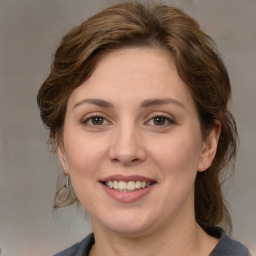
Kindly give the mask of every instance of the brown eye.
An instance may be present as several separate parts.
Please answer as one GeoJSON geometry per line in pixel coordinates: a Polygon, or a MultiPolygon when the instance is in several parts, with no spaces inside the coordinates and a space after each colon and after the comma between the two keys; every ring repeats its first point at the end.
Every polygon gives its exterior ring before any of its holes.
{"type": "Polygon", "coordinates": [[[169,117],[165,116],[158,115],[153,117],[147,122],[149,125],[156,126],[161,127],[161,126],[165,127],[166,126],[171,125],[175,123],[174,120],[169,117]]]}
{"type": "Polygon", "coordinates": [[[154,117],[153,120],[154,124],[158,126],[161,126],[166,124],[166,122],[168,122],[165,117],[157,116],[158,117],[154,117]]]}
{"type": "Polygon", "coordinates": [[[82,121],[83,124],[91,126],[99,126],[109,124],[109,123],[104,117],[100,116],[92,116],[92,117],[85,119],[87,120],[82,121]]]}
{"type": "Polygon", "coordinates": [[[91,119],[91,123],[94,125],[102,125],[104,122],[104,118],[98,116],[96,117],[92,117],[91,119]]]}

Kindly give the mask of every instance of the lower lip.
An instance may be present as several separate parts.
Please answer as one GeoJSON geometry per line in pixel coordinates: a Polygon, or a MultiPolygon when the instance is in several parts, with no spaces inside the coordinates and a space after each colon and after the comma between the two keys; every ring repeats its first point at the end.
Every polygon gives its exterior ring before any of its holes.
{"type": "Polygon", "coordinates": [[[114,199],[120,202],[124,202],[128,203],[137,201],[143,198],[148,195],[154,186],[154,184],[153,184],[148,187],[141,189],[129,192],[121,192],[114,189],[109,188],[109,187],[101,183],[104,189],[109,196],[114,199]]]}

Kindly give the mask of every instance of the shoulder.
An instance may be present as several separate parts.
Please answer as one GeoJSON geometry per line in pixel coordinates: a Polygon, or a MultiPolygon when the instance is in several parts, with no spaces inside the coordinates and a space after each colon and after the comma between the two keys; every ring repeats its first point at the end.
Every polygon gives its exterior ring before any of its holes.
{"type": "Polygon", "coordinates": [[[219,241],[219,242],[213,251],[210,255],[211,256],[226,256],[230,255],[235,256],[249,256],[249,252],[247,248],[242,244],[239,242],[232,239],[228,236],[227,236],[225,232],[223,230],[223,233],[219,241]]]}
{"type": "Polygon", "coordinates": [[[90,249],[94,243],[95,242],[93,233],[91,233],[84,239],[80,242],[68,248],[67,249],[56,254],[53,256],[87,256],[89,253],[90,249]]]}
{"type": "Polygon", "coordinates": [[[210,256],[248,256],[250,255],[248,250],[244,245],[239,242],[232,239],[226,234],[224,230],[219,227],[216,227],[203,224],[203,225],[200,224],[203,228],[208,234],[217,238],[219,238],[219,242],[211,253],[210,256]]]}

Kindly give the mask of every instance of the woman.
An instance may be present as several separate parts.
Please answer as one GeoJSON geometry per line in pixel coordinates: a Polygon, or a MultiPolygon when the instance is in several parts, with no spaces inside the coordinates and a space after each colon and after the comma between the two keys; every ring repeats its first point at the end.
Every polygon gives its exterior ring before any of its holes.
{"type": "Polygon", "coordinates": [[[92,17],[68,33],[63,39],[55,55],[50,74],[40,89],[38,99],[42,120],[50,130],[50,140],[57,149],[67,180],[59,179],[55,201],[55,208],[66,206],[76,202],[82,204],[90,216],[94,233],[87,237],[81,242],[58,254],[58,256],[75,255],[105,256],[124,255],[190,255],[213,255],[248,255],[247,249],[239,243],[230,239],[218,225],[231,229],[231,219],[222,197],[220,181],[229,163],[235,158],[237,133],[234,119],[227,109],[227,103],[231,92],[228,74],[223,63],[217,53],[211,38],[201,31],[197,22],[176,8],[156,4],[147,6],[134,2],[128,2],[113,6],[92,17]]]}

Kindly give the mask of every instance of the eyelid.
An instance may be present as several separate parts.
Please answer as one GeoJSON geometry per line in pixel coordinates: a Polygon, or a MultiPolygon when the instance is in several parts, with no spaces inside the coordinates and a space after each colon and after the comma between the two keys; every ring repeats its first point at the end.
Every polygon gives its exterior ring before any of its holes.
{"type": "MultiPolygon", "coordinates": [[[[85,125],[86,124],[90,126],[98,126],[96,125],[88,124],[88,121],[94,118],[100,117],[101,118],[105,120],[103,121],[107,121],[108,124],[112,124],[111,123],[107,117],[105,117],[105,115],[101,113],[90,113],[92,114],[88,114],[82,117],[84,118],[81,119],[81,123],[85,125]]],[[[103,124],[101,125],[97,125],[100,126],[105,125],[107,124],[103,124]]]]}
{"type": "MultiPolygon", "coordinates": [[[[92,112],[94,113],[89,113],[83,116],[81,119],[80,123],[85,125],[86,124],[89,126],[96,126],[98,125],[88,124],[88,122],[89,120],[93,118],[100,117],[108,124],[104,123],[97,126],[109,125],[113,123],[109,120],[111,119],[103,113],[98,113],[92,112]]],[[[167,122],[168,120],[168,124],[160,125],[158,125],[159,128],[168,126],[176,123],[175,119],[169,114],[165,113],[152,113],[147,116],[145,124],[149,124],[150,121],[155,118],[159,117],[164,118],[167,122]]],[[[156,124],[155,126],[157,126],[156,124]]]]}
{"type": "MultiPolygon", "coordinates": [[[[146,123],[148,124],[152,119],[159,117],[163,118],[168,121],[168,124],[163,125],[159,125],[158,128],[165,127],[169,125],[176,124],[175,119],[169,115],[167,114],[161,113],[157,113],[159,114],[152,114],[148,117],[147,121],[148,120],[146,123]]],[[[157,126],[156,124],[155,126],[157,126]]]]}

